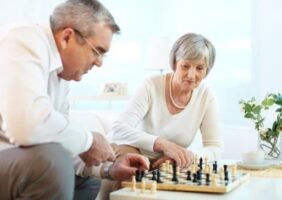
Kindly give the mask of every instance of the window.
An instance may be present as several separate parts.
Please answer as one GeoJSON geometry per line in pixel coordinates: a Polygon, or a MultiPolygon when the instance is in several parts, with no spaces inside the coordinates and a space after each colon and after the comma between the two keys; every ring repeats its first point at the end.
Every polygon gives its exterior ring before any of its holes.
{"type": "MultiPolygon", "coordinates": [[[[75,90],[73,94],[91,93],[96,94],[100,92],[102,83],[114,81],[118,82],[122,81],[128,83],[128,90],[130,95],[132,95],[137,86],[145,77],[158,72],[148,71],[144,67],[146,44],[152,37],[161,36],[170,37],[173,42],[181,35],[188,32],[194,32],[202,34],[210,40],[215,45],[217,52],[216,62],[214,68],[206,81],[212,84],[218,96],[222,118],[224,124],[233,125],[244,123],[238,102],[242,98],[253,94],[251,87],[251,0],[242,0],[234,1],[216,0],[212,1],[202,0],[197,1],[189,0],[144,0],[140,1],[124,0],[114,1],[108,0],[104,0],[103,3],[111,11],[121,28],[121,34],[114,37],[110,54],[101,69],[95,69],[86,76],[82,84],[73,84],[75,90]]],[[[98,109],[102,107],[100,103],[91,105],[82,103],[80,109],[89,109],[89,105],[93,109],[98,109]]],[[[117,103],[116,108],[122,110],[124,104],[117,103]]]]}

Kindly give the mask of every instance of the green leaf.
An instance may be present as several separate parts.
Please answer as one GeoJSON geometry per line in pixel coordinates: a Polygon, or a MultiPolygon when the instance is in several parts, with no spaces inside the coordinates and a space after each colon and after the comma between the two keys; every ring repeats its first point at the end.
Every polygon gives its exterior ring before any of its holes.
{"type": "Polygon", "coordinates": [[[262,107],[258,105],[253,108],[253,112],[256,114],[260,114],[262,107]]]}
{"type": "Polygon", "coordinates": [[[246,118],[249,118],[254,119],[254,115],[251,113],[247,113],[243,116],[246,118]]]}
{"type": "Polygon", "coordinates": [[[250,104],[245,104],[244,109],[245,107],[245,112],[252,112],[253,108],[250,104]]]}

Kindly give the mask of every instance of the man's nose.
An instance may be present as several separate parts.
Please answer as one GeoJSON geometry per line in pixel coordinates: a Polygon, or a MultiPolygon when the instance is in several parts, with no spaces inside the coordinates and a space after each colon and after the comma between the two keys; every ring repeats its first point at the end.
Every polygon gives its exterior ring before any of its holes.
{"type": "Polygon", "coordinates": [[[95,59],[92,64],[98,67],[101,67],[103,63],[103,61],[99,59],[95,59]]]}

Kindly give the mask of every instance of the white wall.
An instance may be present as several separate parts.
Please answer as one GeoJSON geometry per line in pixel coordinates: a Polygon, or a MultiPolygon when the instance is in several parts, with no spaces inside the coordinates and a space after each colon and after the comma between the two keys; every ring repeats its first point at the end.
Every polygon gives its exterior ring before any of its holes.
{"type": "Polygon", "coordinates": [[[282,92],[282,11],[282,0],[261,0],[256,2],[254,5],[256,7],[257,11],[254,16],[254,42],[253,46],[255,51],[254,52],[253,62],[254,64],[253,69],[258,70],[254,68],[258,68],[259,92],[259,97],[264,97],[267,92],[282,92]]]}
{"type": "MultiPolygon", "coordinates": [[[[146,6],[147,13],[142,12],[144,8],[139,5],[141,1],[132,1],[131,10],[132,11],[124,10],[127,1],[120,1],[116,3],[111,0],[101,0],[112,12],[121,24],[123,32],[118,41],[113,42],[118,45],[123,36],[132,42],[139,33],[137,43],[140,47],[144,39],[150,36],[149,30],[153,30],[153,34],[162,33],[169,33],[175,38],[184,32],[189,31],[198,32],[210,36],[212,41],[216,41],[227,33],[221,31],[224,26],[230,26],[230,32],[235,31],[239,32],[250,27],[243,26],[240,31],[236,26],[238,19],[244,16],[242,12],[247,13],[247,8],[239,8],[235,6],[237,1],[233,1],[219,0],[211,2],[207,0],[195,1],[182,0],[174,1],[171,0],[145,1],[152,6],[148,10],[146,6]],[[229,10],[218,7],[217,4],[232,7],[232,11],[239,14],[236,18],[232,18],[225,20],[221,17],[221,21],[214,18],[218,15],[225,15],[229,10]],[[125,23],[131,11],[135,13],[136,20],[132,23],[125,23]],[[150,13],[155,13],[155,18],[145,17],[150,13]],[[169,25],[167,19],[173,18],[174,23],[169,25]],[[210,26],[203,26],[204,21],[209,21],[210,26]],[[192,13],[194,17],[187,17],[186,13],[192,13]],[[139,24],[143,21],[146,21],[146,27],[139,24]],[[203,6],[202,12],[197,11],[203,6]],[[213,5],[204,7],[206,4],[213,5]],[[163,6],[158,6],[159,2],[163,6]],[[113,6],[116,4],[120,6],[113,6]]],[[[282,83],[281,79],[282,69],[280,58],[282,58],[282,0],[252,0],[252,8],[253,15],[251,28],[252,32],[252,88],[257,97],[262,98],[268,92],[282,92],[282,83]]],[[[40,21],[46,20],[56,4],[65,0],[9,0],[8,2],[4,0],[0,0],[0,26],[6,23],[22,20],[40,21]]],[[[228,115],[235,115],[239,108],[237,102],[238,95],[237,94],[238,90],[246,90],[245,85],[228,89],[227,81],[233,77],[232,83],[238,83],[239,79],[247,75],[241,72],[236,71],[236,60],[244,59],[236,57],[236,52],[232,52],[227,55],[225,51],[219,52],[218,53],[217,65],[211,74],[217,82],[221,81],[219,84],[223,92],[223,96],[231,96],[235,99],[233,104],[225,99],[221,106],[225,102],[227,108],[234,108],[228,115]],[[234,64],[235,68],[220,62],[227,57],[230,65],[234,64]],[[228,67],[232,69],[230,72],[225,71],[228,67]]],[[[225,148],[224,157],[230,157],[239,158],[241,153],[250,149],[255,148],[256,142],[253,128],[253,124],[249,123],[245,128],[225,126],[223,131],[224,133],[225,148]]],[[[133,56],[129,56],[125,49],[132,51],[132,45],[127,45],[126,48],[117,48],[125,58],[121,63],[115,62],[113,63],[106,61],[104,70],[96,71],[84,80],[84,86],[88,84],[87,80],[97,80],[100,76],[107,81],[107,79],[116,81],[114,75],[118,74],[118,77],[127,77],[129,72],[134,75],[133,71],[140,67],[140,60],[128,60],[133,56]],[[132,71],[123,66],[129,65],[132,71]]],[[[140,73],[135,73],[136,79],[140,79],[140,73]]],[[[248,67],[249,63],[244,61],[244,67],[248,67]]],[[[223,46],[225,43],[217,43],[216,46],[223,46]]],[[[93,86],[93,82],[89,81],[89,85],[93,86]]],[[[113,45],[113,53],[116,53],[113,45]]],[[[78,90],[83,90],[80,86],[78,90]]],[[[234,122],[234,118],[229,120],[234,122]]],[[[133,55],[139,55],[138,52],[133,55]]],[[[88,89],[88,92],[93,92],[88,89]]]]}

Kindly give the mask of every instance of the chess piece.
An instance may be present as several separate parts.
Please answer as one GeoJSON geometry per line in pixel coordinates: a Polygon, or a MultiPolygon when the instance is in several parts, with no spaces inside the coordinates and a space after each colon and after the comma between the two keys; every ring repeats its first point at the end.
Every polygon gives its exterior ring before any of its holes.
{"type": "Polygon", "coordinates": [[[222,167],[221,167],[219,172],[220,176],[221,179],[224,180],[224,171],[222,167]]]}
{"type": "Polygon", "coordinates": [[[206,173],[206,185],[209,185],[210,183],[210,174],[208,173],[206,173]]]}
{"type": "Polygon", "coordinates": [[[144,193],[146,188],[146,183],[144,178],[142,178],[141,185],[141,193],[144,193]]]}
{"type": "Polygon", "coordinates": [[[177,182],[178,182],[177,173],[177,165],[175,161],[174,161],[172,166],[173,170],[172,168],[173,171],[172,172],[173,174],[172,181],[177,182]]]}
{"type": "Polygon", "coordinates": [[[194,159],[194,163],[197,167],[198,165],[198,156],[199,155],[195,154],[194,159]]]}
{"type": "Polygon", "coordinates": [[[232,172],[232,176],[236,176],[237,174],[237,165],[235,163],[231,168],[232,172]]]}
{"type": "Polygon", "coordinates": [[[132,176],[132,180],[131,191],[136,191],[136,180],[135,176],[132,176]]]}
{"type": "Polygon", "coordinates": [[[196,183],[197,181],[197,174],[195,173],[192,174],[193,178],[193,182],[196,183]]]}
{"type": "Polygon", "coordinates": [[[224,170],[224,180],[227,181],[229,180],[228,173],[228,165],[225,165],[223,166],[224,170]]]}
{"type": "Polygon", "coordinates": [[[229,181],[229,178],[228,171],[225,171],[224,174],[224,179],[225,181],[229,181]]]}
{"type": "Polygon", "coordinates": [[[194,164],[192,164],[191,170],[192,174],[195,173],[196,173],[196,165],[194,164]]]}
{"type": "Polygon", "coordinates": [[[177,166],[176,169],[176,173],[178,177],[180,174],[180,167],[177,166]]]}
{"type": "Polygon", "coordinates": [[[145,171],[142,170],[140,173],[140,179],[141,181],[144,176],[145,174],[145,171]]]}
{"type": "Polygon", "coordinates": [[[201,180],[202,176],[201,178],[201,173],[202,175],[200,168],[198,171],[197,169],[196,176],[197,174],[197,179],[198,181],[201,180]]]}
{"type": "Polygon", "coordinates": [[[168,160],[165,161],[166,169],[165,171],[168,173],[170,172],[170,161],[168,160]]]}
{"type": "Polygon", "coordinates": [[[162,162],[160,170],[163,172],[166,172],[166,165],[167,164],[163,163],[162,162]]]}
{"type": "Polygon", "coordinates": [[[199,160],[199,165],[198,165],[201,171],[203,168],[203,160],[201,156],[199,160]]]}
{"type": "Polygon", "coordinates": [[[191,171],[189,169],[187,172],[187,180],[190,180],[188,181],[192,180],[191,177],[191,171]]]}
{"type": "Polygon", "coordinates": [[[152,180],[157,180],[156,175],[156,171],[154,169],[152,172],[152,180]]]}
{"type": "Polygon", "coordinates": [[[205,165],[204,172],[205,174],[210,173],[210,166],[209,165],[205,165]]]}
{"type": "Polygon", "coordinates": [[[161,176],[160,171],[161,170],[157,169],[157,183],[163,183],[162,179],[161,181],[161,176]]]}
{"type": "Polygon", "coordinates": [[[136,172],[135,179],[136,177],[136,182],[141,182],[142,177],[141,176],[141,172],[142,171],[138,170],[136,172]]]}
{"type": "Polygon", "coordinates": [[[223,165],[224,171],[225,173],[228,169],[228,165],[223,165]]]}
{"type": "Polygon", "coordinates": [[[212,186],[216,186],[217,185],[216,180],[216,175],[214,174],[212,174],[211,178],[211,182],[212,186]]]}
{"type": "Polygon", "coordinates": [[[209,157],[205,156],[205,165],[208,165],[208,158],[209,157]]]}
{"type": "Polygon", "coordinates": [[[151,193],[154,194],[156,193],[157,189],[157,185],[156,181],[153,181],[151,185],[151,193]]]}
{"type": "Polygon", "coordinates": [[[213,164],[213,172],[216,173],[217,173],[217,162],[216,160],[213,164]]]}

